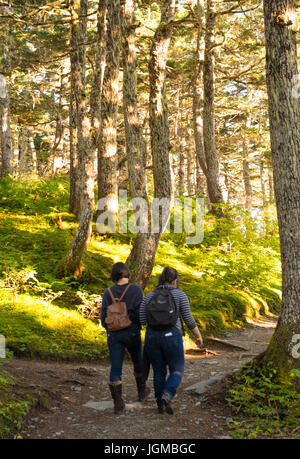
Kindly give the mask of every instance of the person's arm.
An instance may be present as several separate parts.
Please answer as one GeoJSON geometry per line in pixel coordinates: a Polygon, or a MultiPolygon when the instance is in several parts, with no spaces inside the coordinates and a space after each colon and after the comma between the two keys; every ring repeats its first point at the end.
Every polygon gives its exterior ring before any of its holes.
{"type": "Polygon", "coordinates": [[[144,294],[142,289],[139,285],[135,284],[135,293],[133,299],[132,305],[131,305],[134,317],[134,321],[141,325],[139,316],[139,312],[141,304],[144,298],[144,294]]]}
{"type": "Polygon", "coordinates": [[[154,294],[154,292],[150,292],[146,297],[144,297],[141,303],[139,310],[139,317],[141,325],[146,325],[146,305],[154,294]]]}
{"type": "Polygon", "coordinates": [[[107,290],[105,290],[102,301],[100,318],[102,326],[106,329],[107,328],[106,325],[105,320],[106,316],[107,308],[109,304],[109,295],[107,290]]]}
{"type": "Polygon", "coordinates": [[[203,345],[203,339],[198,327],[197,325],[192,331],[196,337],[196,343],[198,347],[202,347],[203,345]]]}
{"type": "Polygon", "coordinates": [[[203,339],[198,327],[191,313],[190,306],[190,304],[187,296],[184,292],[180,291],[180,313],[185,323],[195,336],[196,338],[196,343],[199,348],[203,345],[203,339]]]}

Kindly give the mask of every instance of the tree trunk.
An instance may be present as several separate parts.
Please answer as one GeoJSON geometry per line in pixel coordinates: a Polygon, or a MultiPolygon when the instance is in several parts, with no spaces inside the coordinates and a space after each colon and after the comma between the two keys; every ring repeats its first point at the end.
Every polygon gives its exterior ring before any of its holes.
{"type": "Polygon", "coordinates": [[[51,153],[52,159],[52,176],[55,176],[57,167],[57,152],[60,145],[62,141],[64,132],[64,127],[62,118],[61,113],[63,101],[63,95],[65,86],[64,82],[65,76],[62,69],[61,72],[60,78],[60,82],[59,103],[57,108],[54,100],[54,105],[56,113],[56,127],[55,132],[54,141],[51,153]]]}
{"type": "Polygon", "coordinates": [[[186,190],[185,171],[185,154],[184,149],[182,145],[180,145],[179,148],[180,148],[179,153],[179,167],[178,174],[179,182],[178,180],[179,194],[180,196],[184,196],[186,194],[186,190]]]}
{"type": "Polygon", "coordinates": [[[204,184],[205,176],[201,174],[201,170],[203,172],[199,162],[199,160],[197,154],[195,159],[196,163],[196,196],[203,196],[205,192],[204,188],[204,184]]]}
{"type": "Polygon", "coordinates": [[[19,175],[21,175],[27,171],[28,171],[27,146],[28,147],[26,136],[26,132],[24,127],[21,127],[19,133],[18,146],[19,144],[19,175]]]}
{"type": "Polygon", "coordinates": [[[117,168],[118,164],[117,139],[117,125],[118,103],[119,79],[120,55],[120,0],[110,0],[107,4],[107,21],[106,44],[106,64],[103,81],[101,100],[101,118],[99,139],[98,162],[98,199],[105,198],[107,204],[104,210],[111,211],[113,215],[117,212],[116,205],[118,198],[117,168]]]}
{"type": "Polygon", "coordinates": [[[216,149],[215,132],[214,96],[215,91],[214,74],[215,63],[214,54],[215,40],[214,33],[216,18],[216,0],[208,0],[207,4],[205,34],[205,47],[203,73],[204,93],[203,124],[203,133],[205,154],[207,171],[206,176],[209,199],[211,204],[215,204],[218,206],[212,206],[212,212],[217,215],[223,215],[220,206],[223,202],[222,194],[219,181],[219,162],[216,149]]]}
{"type": "MultiPolygon", "coordinates": [[[[131,0],[125,0],[123,7],[122,22],[123,48],[123,107],[125,124],[126,146],[126,151],[131,198],[141,198],[149,204],[146,189],[146,143],[142,131],[142,126],[139,120],[138,111],[137,81],[136,66],[136,55],[135,14],[135,1],[131,0]]],[[[131,271],[131,281],[138,283],[144,287],[146,283],[149,270],[149,262],[151,271],[153,258],[152,251],[154,243],[153,236],[149,230],[150,219],[148,215],[144,215],[145,221],[140,223],[148,227],[148,232],[139,231],[131,252],[126,262],[129,266],[131,271]]]]}
{"type": "Polygon", "coordinates": [[[261,189],[263,202],[263,206],[265,206],[267,201],[266,194],[265,184],[264,177],[264,162],[261,158],[259,162],[260,168],[260,177],[261,189]]]}
{"type": "MultiPolygon", "coordinates": [[[[90,135],[91,127],[88,113],[85,78],[85,49],[81,49],[79,53],[79,64],[76,68],[76,74],[74,80],[74,94],[76,102],[77,146],[77,152],[79,160],[77,177],[79,181],[78,185],[79,195],[79,210],[78,207],[79,222],[78,229],[70,248],[65,261],[65,273],[77,275],[81,272],[81,262],[83,253],[87,246],[91,235],[94,204],[94,167],[90,135]]],[[[79,29],[78,38],[82,41],[80,46],[85,47],[86,35],[86,19],[88,11],[88,0],[81,0],[80,5],[80,14],[85,17],[84,21],[79,29]]]]}
{"type": "Polygon", "coordinates": [[[76,102],[74,94],[74,56],[74,52],[71,52],[71,71],[70,94],[69,123],[70,143],[70,187],[69,208],[70,212],[76,214],[77,192],[77,173],[78,167],[77,142],[77,134],[76,111],[76,102]]]}
{"type": "MultiPolygon", "coordinates": [[[[11,143],[10,113],[10,90],[9,85],[10,63],[10,50],[11,46],[10,39],[10,31],[4,27],[1,32],[0,57],[0,136],[1,158],[2,165],[1,172],[2,177],[12,174],[12,159],[13,155],[11,143]]],[[[0,13],[6,15],[6,7],[0,5],[0,13]]]]}
{"type": "Polygon", "coordinates": [[[63,272],[64,275],[73,275],[77,277],[81,274],[82,270],[82,258],[87,247],[89,242],[92,231],[92,227],[91,223],[93,215],[93,210],[88,204],[84,209],[81,215],[79,222],[78,229],[74,238],[71,244],[70,248],[66,257],[63,272]]]}
{"type": "MultiPolygon", "coordinates": [[[[162,7],[161,20],[154,36],[150,53],[149,70],[150,95],[149,102],[149,120],[151,140],[151,147],[153,166],[154,190],[154,198],[166,198],[170,204],[167,217],[170,211],[172,190],[171,181],[171,175],[169,155],[170,146],[169,133],[168,112],[166,94],[166,66],[168,55],[168,51],[173,29],[172,22],[175,14],[176,6],[176,0],[164,0],[162,7]]],[[[158,227],[154,235],[153,240],[151,256],[149,256],[148,272],[146,274],[146,279],[150,276],[153,268],[157,247],[166,222],[160,213],[158,220],[158,227]]]]}
{"type": "Polygon", "coordinates": [[[74,213],[78,218],[80,211],[80,193],[79,186],[80,180],[79,165],[80,161],[78,147],[78,111],[80,95],[78,92],[81,85],[83,69],[82,67],[85,57],[83,52],[84,50],[80,44],[80,33],[82,29],[80,16],[81,16],[81,0],[70,0],[71,30],[70,47],[71,45],[70,62],[71,73],[70,84],[70,112],[69,116],[70,132],[70,199],[69,203],[70,211],[74,213]]]}
{"type": "Polygon", "coordinates": [[[37,157],[36,148],[35,148],[33,135],[29,130],[28,132],[28,145],[29,159],[30,167],[31,171],[35,174],[37,173],[37,157]]]}
{"type": "Polygon", "coordinates": [[[10,117],[10,99],[8,86],[6,81],[6,77],[2,74],[0,74],[0,83],[1,87],[0,92],[0,127],[1,143],[2,163],[1,176],[6,176],[12,173],[12,155],[11,140],[10,117]]]}
{"type": "Polygon", "coordinates": [[[279,321],[277,327],[265,354],[265,359],[274,362],[279,368],[282,375],[287,377],[287,371],[293,368],[300,368],[300,301],[300,223],[299,219],[300,211],[300,110],[299,101],[294,92],[294,78],[298,75],[296,37],[296,19],[295,4],[293,0],[264,0],[265,33],[266,45],[266,72],[269,103],[270,132],[275,194],[278,218],[282,266],[282,303],[279,321]]]}
{"type": "Polygon", "coordinates": [[[195,160],[194,152],[190,149],[188,152],[189,161],[188,159],[187,164],[187,184],[188,196],[192,197],[195,196],[196,189],[195,180],[196,161],[195,160]]]}
{"type": "Polygon", "coordinates": [[[248,140],[244,135],[243,142],[243,150],[242,155],[243,153],[243,176],[245,195],[245,207],[247,211],[251,214],[252,208],[252,200],[253,196],[251,182],[250,172],[248,158],[248,140]]]}
{"type": "Polygon", "coordinates": [[[101,100],[103,83],[106,61],[106,55],[105,50],[107,10],[107,0],[99,0],[98,6],[97,23],[97,44],[96,63],[92,88],[90,98],[91,133],[92,149],[93,159],[95,167],[95,180],[97,176],[98,166],[97,167],[98,160],[99,138],[101,119],[101,100]]]}
{"type": "Polygon", "coordinates": [[[225,195],[225,199],[228,204],[229,204],[233,197],[232,194],[232,190],[230,181],[229,176],[230,175],[229,164],[227,160],[225,160],[224,163],[224,182],[226,191],[225,195]]]}
{"type": "MultiPolygon", "coordinates": [[[[149,108],[149,120],[151,135],[151,147],[153,164],[154,186],[154,194],[155,198],[171,198],[171,180],[169,154],[170,147],[169,132],[168,113],[166,95],[166,66],[170,41],[172,33],[172,22],[175,12],[176,4],[176,0],[165,0],[162,9],[161,21],[159,26],[155,33],[150,53],[149,70],[150,93],[149,108]]],[[[159,240],[163,228],[160,224],[160,230],[157,236],[159,240]]]]}
{"type": "Polygon", "coordinates": [[[269,190],[269,201],[272,202],[273,202],[274,198],[274,191],[273,180],[273,176],[271,166],[269,166],[268,168],[268,172],[269,190]]]}
{"type": "Polygon", "coordinates": [[[204,17],[204,0],[197,0],[197,17],[198,21],[197,30],[197,39],[196,60],[193,85],[193,122],[195,146],[198,162],[204,174],[207,175],[207,167],[204,148],[203,131],[203,119],[202,110],[204,94],[203,93],[203,73],[204,51],[204,29],[203,25],[204,17]]]}

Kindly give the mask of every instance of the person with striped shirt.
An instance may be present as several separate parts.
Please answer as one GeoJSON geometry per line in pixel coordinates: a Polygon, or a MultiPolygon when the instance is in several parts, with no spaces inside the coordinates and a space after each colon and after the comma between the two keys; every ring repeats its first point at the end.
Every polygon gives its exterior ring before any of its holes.
{"type": "Polygon", "coordinates": [[[154,375],[154,389],[159,413],[164,413],[173,414],[172,400],[174,397],[183,377],[185,364],[184,358],[183,339],[182,341],[183,327],[182,320],[195,336],[197,347],[203,346],[203,339],[190,310],[190,304],[187,296],[183,291],[179,289],[179,280],[177,271],[174,268],[166,267],[161,274],[158,287],[144,298],[140,306],[139,314],[140,318],[140,323],[147,326],[145,338],[144,351],[152,366],[154,375]],[[159,288],[169,289],[174,300],[178,313],[178,317],[174,326],[168,329],[157,329],[151,328],[147,322],[147,306],[159,288]],[[167,367],[169,370],[169,375],[167,378],[167,367]]]}

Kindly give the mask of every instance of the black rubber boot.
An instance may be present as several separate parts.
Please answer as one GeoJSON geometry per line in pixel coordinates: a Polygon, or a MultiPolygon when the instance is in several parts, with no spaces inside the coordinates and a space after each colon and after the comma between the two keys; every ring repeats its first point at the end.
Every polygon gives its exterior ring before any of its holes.
{"type": "Polygon", "coordinates": [[[138,397],[139,401],[141,401],[145,400],[150,393],[150,389],[146,386],[146,382],[142,375],[135,374],[136,383],[138,392],[138,397]]]}
{"type": "Polygon", "coordinates": [[[116,383],[118,384],[113,383],[109,383],[109,386],[112,398],[114,402],[114,413],[117,414],[122,412],[125,408],[125,404],[122,398],[122,383],[116,383]]]}

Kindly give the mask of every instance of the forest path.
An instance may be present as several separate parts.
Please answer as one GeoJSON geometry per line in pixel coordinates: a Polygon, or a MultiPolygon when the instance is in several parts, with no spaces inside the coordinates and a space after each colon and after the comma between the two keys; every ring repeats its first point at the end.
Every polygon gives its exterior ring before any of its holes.
{"type": "Polygon", "coordinates": [[[206,439],[229,437],[228,423],[231,419],[230,410],[224,401],[225,383],[214,384],[206,394],[200,396],[184,390],[194,384],[212,377],[228,375],[265,349],[274,331],[276,324],[275,319],[264,319],[238,332],[227,335],[226,340],[247,350],[236,349],[214,343],[208,347],[214,354],[200,354],[192,343],[187,340],[185,344],[186,368],[184,377],[173,404],[175,411],[173,417],[166,414],[161,415],[157,413],[153,390],[152,369],[148,380],[152,390],[150,396],[143,404],[137,403],[137,396],[132,366],[129,361],[124,362],[123,375],[124,399],[128,406],[122,415],[114,415],[108,385],[109,363],[63,363],[18,359],[14,358],[2,366],[17,378],[17,389],[30,393],[41,393],[46,407],[36,407],[27,415],[20,433],[20,438],[41,439],[67,438],[72,439],[206,439]],[[89,402],[105,402],[94,406],[107,407],[101,411],[84,405],[89,402]]]}

